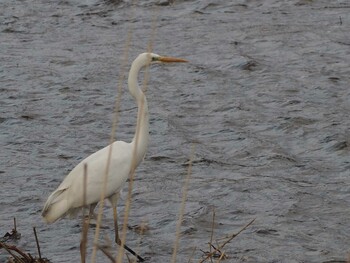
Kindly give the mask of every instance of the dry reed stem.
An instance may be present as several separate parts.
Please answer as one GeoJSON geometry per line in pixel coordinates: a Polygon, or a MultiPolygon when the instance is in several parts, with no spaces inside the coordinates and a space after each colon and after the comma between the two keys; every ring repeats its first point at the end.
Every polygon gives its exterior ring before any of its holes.
{"type": "Polygon", "coordinates": [[[14,231],[17,232],[16,223],[16,218],[15,217],[13,218],[14,222],[14,231]]]}
{"type": "MultiPolygon", "coordinates": [[[[118,252],[116,258],[116,262],[122,262],[122,258],[124,253],[124,247],[126,239],[126,232],[130,209],[131,203],[131,196],[133,187],[135,171],[136,167],[136,151],[138,146],[139,136],[140,129],[142,120],[139,117],[137,125],[138,129],[136,131],[135,141],[135,145],[133,150],[130,177],[129,175],[128,196],[125,205],[125,211],[124,216],[122,233],[121,244],[119,247],[118,252]]],[[[143,114],[143,110],[144,100],[141,101],[140,109],[141,109],[140,113],[141,117],[143,114]]]]}
{"type": "Polygon", "coordinates": [[[131,23],[129,27],[125,48],[124,55],[122,62],[122,68],[118,84],[118,95],[115,104],[115,116],[112,125],[110,140],[110,144],[104,179],[103,186],[103,191],[101,192],[100,203],[99,207],[95,233],[94,240],[94,245],[93,249],[91,263],[95,263],[96,259],[97,247],[99,237],[101,221],[102,221],[102,216],[104,204],[105,194],[107,186],[107,182],[108,178],[111,159],[112,150],[112,146],[114,141],[114,137],[116,130],[119,118],[119,112],[122,94],[122,90],[126,68],[131,40],[132,38],[133,24],[131,23]]]}
{"type": "Polygon", "coordinates": [[[0,249],[3,248],[16,260],[20,263],[22,262],[25,263],[24,259],[25,260],[27,261],[32,259],[31,257],[24,252],[20,250],[20,249],[13,245],[7,245],[5,242],[10,239],[19,239],[19,234],[17,231],[16,217],[13,218],[14,227],[10,233],[7,232],[3,238],[8,237],[8,239],[1,240],[0,243],[0,249]],[[19,257],[12,252],[13,251],[17,253],[23,257],[21,258],[19,257]]]}
{"type": "Polygon", "coordinates": [[[240,234],[242,232],[254,222],[257,219],[255,218],[253,219],[247,224],[238,232],[234,234],[230,235],[232,236],[220,246],[220,250],[222,248],[234,238],[240,234]]]}
{"type": "Polygon", "coordinates": [[[219,252],[222,256],[222,252],[220,250],[234,238],[237,236],[253,223],[256,219],[255,218],[252,220],[242,228],[236,233],[232,234],[230,238],[227,240],[221,245],[216,248],[211,244],[209,245],[213,246],[214,250],[213,252],[207,254],[207,256],[202,260],[198,263],[202,263],[204,262],[209,258],[213,257],[216,252],[219,252]]]}
{"type": "Polygon", "coordinates": [[[12,251],[14,251],[21,255],[25,260],[31,260],[26,253],[25,253],[20,250],[15,246],[6,245],[5,243],[0,242],[0,249],[3,248],[16,260],[20,263],[25,263],[25,261],[21,258],[14,254],[12,251]]]}
{"type": "Polygon", "coordinates": [[[82,212],[83,216],[82,221],[82,234],[80,247],[81,257],[81,262],[84,263],[86,262],[86,256],[87,238],[88,230],[90,222],[90,216],[88,213],[88,218],[86,221],[85,218],[86,201],[87,183],[87,164],[84,164],[83,184],[83,207],[82,212]]]}
{"type": "MultiPolygon", "coordinates": [[[[212,250],[212,246],[210,244],[212,244],[214,231],[215,215],[215,209],[213,206],[213,215],[212,219],[211,234],[210,240],[209,247],[209,251],[211,254],[212,250]]],[[[212,259],[211,257],[211,262],[213,262],[212,259]]]]}
{"type": "Polygon", "coordinates": [[[188,262],[189,263],[193,262],[192,261],[192,259],[197,248],[198,247],[194,247],[191,255],[188,262]]]}
{"type": "Polygon", "coordinates": [[[186,199],[187,201],[188,187],[192,171],[192,165],[194,157],[195,149],[195,145],[193,144],[192,146],[190,158],[189,163],[188,170],[183,189],[182,201],[181,204],[179,216],[176,229],[176,236],[174,244],[174,248],[171,262],[174,263],[176,262],[177,250],[178,250],[180,235],[180,231],[184,213],[185,209],[186,199]]]}
{"type": "Polygon", "coordinates": [[[113,255],[104,247],[99,245],[100,244],[97,244],[97,248],[103,252],[111,261],[113,263],[115,262],[113,255]]]}
{"type": "Polygon", "coordinates": [[[8,245],[3,242],[0,242],[0,249],[4,248],[10,256],[12,256],[12,258],[10,257],[8,260],[8,262],[20,263],[40,263],[51,262],[46,258],[33,258],[30,253],[27,253],[21,250],[17,247],[14,245],[8,245]],[[18,255],[14,254],[17,253],[18,255]]]}
{"type": "Polygon", "coordinates": [[[216,263],[219,263],[222,259],[226,259],[227,258],[225,254],[225,252],[222,252],[220,257],[216,263]]]}
{"type": "MultiPolygon", "coordinates": [[[[153,17],[152,25],[152,29],[151,36],[149,40],[147,51],[150,53],[153,51],[153,42],[156,36],[156,32],[157,21],[159,13],[159,7],[156,7],[156,10],[154,11],[155,15],[153,17]]],[[[147,67],[144,73],[144,79],[142,87],[143,92],[146,94],[149,81],[149,75],[150,77],[149,71],[149,67],[147,67]]]]}
{"type": "MultiPolygon", "coordinates": [[[[131,167],[130,176],[129,174],[128,194],[125,205],[123,225],[122,232],[121,244],[118,250],[118,253],[116,258],[116,262],[122,262],[122,258],[124,253],[124,247],[126,239],[127,225],[128,220],[130,211],[131,203],[131,198],[134,181],[135,172],[136,168],[136,164],[137,148],[139,143],[141,123],[143,121],[142,118],[138,118],[136,134],[135,139],[135,144],[133,150],[131,167]]],[[[144,104],[144,100],[142,100],[140,106],[139,105],[140,112],[140,116],[143,116],[144,104]]]]}
{"type": "MultiPolygon", "coordinates": [[[[124,212],[124,216],[122,232],[121,239],[121,245],[118,250],[116,261],[117,263],[121,263],[124,252],[124,245],[126,241],[127,224],[129,216],[131,204],[131,198],[134,180],[136,167],[136,153],[139,141],[139,137],[142,119],[140,117],[138,120],[136,133],[135,140],[135,145],[133,151],[133,156],[132,160],[130,176],[129,177],[128,196],[126,200],[124,212]]],[[[153,42],[155,37],[156,27],[156,23],[158,15],[155,15],[152,25],[152,32],[148,47],[148,52],[152,52],[153,42]]],[[[146,94],[147,90],[147,87],[149,79],[149,67],[147,67],[144,74],[144,79],[142,87],[143,92],[146,94]]],[[[144,100],[141,100],[140,110],[141,108],[140,115],[143,116],[144,100]]]]}
{"type": "Polygon", "coordinates": [[[36,229],[34,226],[33,229],[35,237],[37,248],[40,262],[41,261],[42,261],[41,253],[40,248],[39,241],[37,235],[36,229]]]}
{"type": "MultiPolygon", "coordinates": [[[[136,167],[136,150],[138,145],[139,135],[138,137],[139,131],[139,129],[138,129],[134,147],[133,151],[133,155],[131,167],[131,171],[129,179],[128,193],[128,197],[126,201],[125,207],[125,211],[123,225],[122,233],[121,244],[118,250],[118,253],[116,258],[116,262],[122,262],[122,258],[124,253],[124,247],[126,239],[126,231],[129,214],[131,203],[131,196],[134,180],[134,176],[136,167]]],[[[142,109],[143,105],[143,100],[141,104],[141,109],[142,109]]],[[[142,111],[143,110],[141,110],[141,114],[143,114],[142,111]]],[[[138,125],[139,128],[139,122],[137,125],[138,125]]]]}
{"type": "Polygon", "coordinates": [[[144,234],[148,229],[147,224],[143,221],[142,221],[140,226],[140,230],[136,232],[138,233],[140,237],[138,241],[138,243],[137,250],[135,251],[138,255],[139,254],[141,246],[142,239],[144,235],[144,234]]]}

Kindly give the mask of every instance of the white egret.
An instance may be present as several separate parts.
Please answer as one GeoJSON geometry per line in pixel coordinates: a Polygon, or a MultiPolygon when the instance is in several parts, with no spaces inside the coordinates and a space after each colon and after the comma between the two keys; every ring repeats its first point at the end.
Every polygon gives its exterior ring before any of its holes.
{"type": "MultiPolygon", "coordinates": [[[[83,190],[83,186],[84,166],[87,165],[86,197],[85,204],[90,207],[90,216],[100,199],[106,170],[107,161],[109,153],[109,147],[112,147],[111,158],[105,196],[111,203],[113,209],[116,243],[121,244],[118,234],[117,213],[117,201],[120,190],[132,171],[133,158],[135,158],[134,163],[137,167],[144,158],[148,144],[149,132],[149,117],[147,101],[145,96],[138,84],[138,72],[144,67],[154,63],[187,62],[186,60],[177,58],[160,56],[152,53],[141,53],[133,62],[129,72],[128,83],[129,91],[136,101],[138,106],[137,122],[135,135],[130,144],[123,141],[117,141],[110,145],[92,154],[78,164],[66,177],[58,187],[48,198],[44,206],[42,213],[44,220],[48,223],[52,223],[61,218],[67,215],[75,215],[84,205],[83,190]],[[135,151],[135,157],[132,156],[135,151]]],[[[143,259],[126,246],[123,246],[130,252],[141,260],[143,259]]]]}

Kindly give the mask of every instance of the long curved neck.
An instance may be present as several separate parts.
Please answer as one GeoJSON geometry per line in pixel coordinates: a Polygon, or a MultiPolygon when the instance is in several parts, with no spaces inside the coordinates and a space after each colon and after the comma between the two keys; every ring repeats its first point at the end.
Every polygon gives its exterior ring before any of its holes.
{"type": "Polygon", "coordinates": [[[149,131],[149,116],[147,100],[145,95],[140,88],[138,84],[138,74],[143,65],[134,60],[134,62],[130,70],[128,81],[129,92],[134,98],[138,106],[137,121],[136,129],[134,137],[131,143],[136,149],[136,166],[141,162],[145,154],[148,145],[149,131]]]}

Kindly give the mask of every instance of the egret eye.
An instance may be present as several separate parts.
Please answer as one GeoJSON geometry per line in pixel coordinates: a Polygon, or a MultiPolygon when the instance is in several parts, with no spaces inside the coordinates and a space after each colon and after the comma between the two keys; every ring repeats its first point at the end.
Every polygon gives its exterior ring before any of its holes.
{"type": "Polygon", "coordinates": [[[152,57],[151,61],[153,62],[158,61],[158,58],[156,57],[152,57]]]}

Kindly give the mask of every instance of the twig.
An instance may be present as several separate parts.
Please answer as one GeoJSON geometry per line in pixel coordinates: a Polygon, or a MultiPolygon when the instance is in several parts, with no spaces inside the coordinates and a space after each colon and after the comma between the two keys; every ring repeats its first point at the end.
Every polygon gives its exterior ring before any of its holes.
{"type": "Polygon", "coordinates": [[[177,250],[178,250],[180,235],[180,230],[183,218],[185,207],[187,197],[189,181],[191,176],[192,170],[192,165],[194,157],[195,149],[195,145],[193,144],[190,158],[189,162],[188,171],[183,189],[182,201],[181,204],[179,216],[176,229],[176,236],[174,244],[174,248],[171,262],[174,263],[176,262],[177,250]]]}
{"type": "Polygon", "coordinates": [[[221,255],[217,262],[218,263],[223,259],[227,258],[226,257],[225,252],[224,252],[222,253],[221,254],[221,255]]]}
{"type": "Polygon", "coordinates": [[[40,263],[42,260],[41,253],[40,249],[39,242],[37,235],[36,229],[37,228],[33,227],[35,238],[38,252],[40,263]]]}
{"type": "Polygon", "coordinates": [[[211,244],[213,246],[214,250],[213,252],[207,254],[207,256],[202,260],[198,263],[202,263],[206,261],[207,259],[212,257],[217,251],[222,254],[220,250],[234,238],[237,236],[249,226],[255,221],[255,218],[252,220],[247,224],[239,231],[236,233],[232,234],[230,238],[217,248],[216,248],[211,244]]]}
{"type": "Polygon", "coordinates": [[[222,248],[234,238],[240,234],[242,232],[253,223],[256,219],[255,217],[254,219],[253,219],[247,224],[238,232],[234,234],[225,242],[219,247],[222,248]]]}
{"type": "Polygon", "coordinates": [[[210,252],[205,251],[201,250],[202,253],[207,255],[211,255],[210,258],[212,262],[212,258],[219,258],[222,254],[221,250],[213,245],[212,243],[208,243],[210,248],[210,252]],[[211,252],[211,248],[215,249],[213,250],[215,251],[211,252]]]}
{"type": "Polygon", "coordinates": [[[220,248],[219,250],[219,245],[218,248],[216,247],[211,243],[209,243],[211,249],[212,248],[216,251],[214,252],[219,252],[220,256],[222,254],[220,248]]]}
{"type": "Polygon", "coordinates": [[[20,250],[15,246],[7,245],[4,243],[0,242],[0,248],[3,248],[13,257],[20,263],[25,263],[25,261],[31,262],[30,261],[30,259],[26,253],[20,250]],[[25,260],[24,260],[13,253],[11,252],[14,251],[21,255],[25,260]]]}

